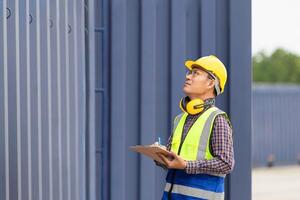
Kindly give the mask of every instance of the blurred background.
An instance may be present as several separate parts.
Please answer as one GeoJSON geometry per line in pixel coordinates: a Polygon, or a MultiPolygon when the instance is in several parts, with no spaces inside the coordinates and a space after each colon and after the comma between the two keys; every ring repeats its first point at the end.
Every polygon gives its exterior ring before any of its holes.
{"type": "Polygon", "coordinates": [[[300,124],[299,118],[300,108],[299,104],[300,100],[300,28],[296,25],[300,17],[298,10],[300,6],[300,2],[296,0],[289,0],[285,1],[279,0],[272,1],[268,0],[252,0],[252,53],[253,81],[252,90],[253,98],[252,109],[253,113],[252,130],[252,194],[254,200],[283,199],[295,200],[300,198],[300,147],[299,143],[300,139],[300,124]]]}

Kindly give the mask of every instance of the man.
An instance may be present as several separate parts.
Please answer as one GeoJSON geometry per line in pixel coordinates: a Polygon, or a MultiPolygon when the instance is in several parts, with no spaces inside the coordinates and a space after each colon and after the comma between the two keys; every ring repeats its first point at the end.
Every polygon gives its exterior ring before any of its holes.
{"type": "Polygon", "coordinates": [[[196,200],[220,200],[224,199],[224,180],[226,175],[232,171],[234,164],[234,159],[232,135],[232,130],[230,122],[225,112],[214,106],[215,97],[223,92],[227,78],[227,72],[223,63],[215,56],[211,55],[197,59],[196,61],[186,61],[185,65],[189,70],[186,76],[186,80],[182,89],[186,95],[180,102],[180,107],[184,112],[175,118],[173,132],[169,139],[167,147],[171,152],[169,156],[159,155],[164,162],[168,172],[166,179],[166,184],[162,200],[187,200],[191,199],[196,200]]]}

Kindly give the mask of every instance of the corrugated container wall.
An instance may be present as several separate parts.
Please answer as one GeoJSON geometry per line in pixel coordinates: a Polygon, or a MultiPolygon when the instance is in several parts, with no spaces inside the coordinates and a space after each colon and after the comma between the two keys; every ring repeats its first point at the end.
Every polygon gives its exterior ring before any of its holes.
{"type": "Polygon", "coordinates": [[[227,87],[224,94],[217,99],[217,105],[222,109],[228,112],[233,123],[234,133],[236,166],[234,172],[227,178],[226,191],[227,199],[236,200],[251,200],[251,4],[250,0],[243,1],[233,0],[218,1],[212,0],[101,0],[99,4],[95,2],[95,47],[96,51],[94,60],[96,67],[94,77],[97,85],[91,91],[97,94],[90,94],[90,102],[89,107],[90,115],[95,121],[89,125],[91,130],[95,129],[95,135],[90,131],[90,136],[101,140],[93,143],[94,147],[89,147],[91,152],[96,152],[89,162],[95,163],[90,169],[96,166],[95,180],[89,181],[91,187],[98,191],[91,199],[134,200],[149,200],[160,199],[164,188],[165,171],[155,166],[153,162],[130,151],[128,146],[138,144],[151,144],[160,137],[165,144],[171,131],[173,117],[180,112],[178,105],[180,99],[183,95],[182,87],[185,76],[184,60],[189,59],[195,59],[202,55],[215,54],[226,64],[229,76],[227,87]],[[108,126],[104,127],[107,122],[108,126]]]}
{"type": "Polygon", "coordinates": [[[84,2],[82,1],[19,0],[0,0],[0,7],[0,112],[0,172],[1,176],[0,187],[0,200],[77,200],[85,198],[85,94],[84,9],[84,2]]]}
{"type": "Polygon", "coordinates": [[[224,94],[217,99],[217,105],[228,113],[234,126],[234,133],[236,166],[234,172],[226,179],[226,198],[232,200],[251,200],[251,2],[235,0],[103,0],[98,1],[88,0],[44,0],[0,0],[0,6],[0,131],[0,176],[0,199],[57,200],[85,199],[92,200],[150,200],[159,199],[163,191],[165,172],[154,165],[152,161],[129,151],[129,145],[153,143],[159,135],[165,144],[170,133],[173,117],[180,112],[178,102],[183,95],[181,90],[185,75],[184,60],[214,53],[224,62],[228,70],[228,83],[224,94]]]}
{"type": "Polygon", "coordinates": [[[275,165],[280,165],[297,164],[300,159],[300,148],[299,144],[300,138],[300,128],[299,117],[300,109],[299,105],[300,99],[300,86],[268,85],[256,85],[253,89],[253,138],[252,142],[253,162],[253,166],[258,166],[275,165]]]}

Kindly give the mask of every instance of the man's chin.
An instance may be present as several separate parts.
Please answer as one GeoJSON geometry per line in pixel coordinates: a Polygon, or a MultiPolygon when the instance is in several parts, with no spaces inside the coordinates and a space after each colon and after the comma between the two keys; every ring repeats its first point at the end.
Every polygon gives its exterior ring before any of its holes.
{"type": "Polygon", "coordinates": [[[182,90],[185,95],[188,96],[189,96],[190,92],[189,91],[186,87],[183,87],[183,90],[182,90]]]}

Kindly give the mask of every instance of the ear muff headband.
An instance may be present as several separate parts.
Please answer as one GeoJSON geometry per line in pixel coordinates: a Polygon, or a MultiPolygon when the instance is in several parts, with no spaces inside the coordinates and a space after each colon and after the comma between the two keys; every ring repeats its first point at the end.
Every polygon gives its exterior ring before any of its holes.
{"type": "Polygon", "coordinates": [[[189,97],[183,97],[180,102],[180,107],[183,112],[187,112],[188,114],[195,115],[203,111],[205,107],[209,106],[214,105],[214,100],[206,102],[200,99],[196,99],[190,100],[189,97]]]}

